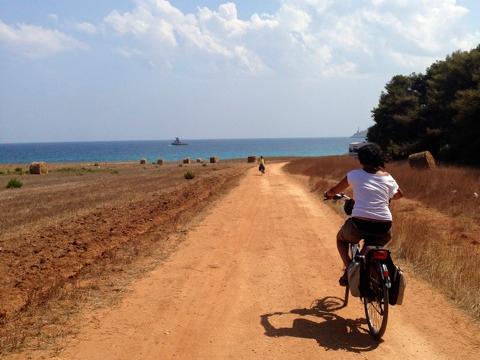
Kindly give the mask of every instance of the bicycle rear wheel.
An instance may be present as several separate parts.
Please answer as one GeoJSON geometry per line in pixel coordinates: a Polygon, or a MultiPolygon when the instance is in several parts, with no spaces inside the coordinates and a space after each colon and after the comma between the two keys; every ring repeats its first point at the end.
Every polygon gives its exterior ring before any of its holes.
{"type": "Polygon", "coordinates": [[[376,339],[380,339],[384,334],[387,326],[389,305],[388,289],[382,278],[378,264],[370,266],[369,272],[370,282],[368,292],[363,299],[366,318],[370,334],[376,339]]]}

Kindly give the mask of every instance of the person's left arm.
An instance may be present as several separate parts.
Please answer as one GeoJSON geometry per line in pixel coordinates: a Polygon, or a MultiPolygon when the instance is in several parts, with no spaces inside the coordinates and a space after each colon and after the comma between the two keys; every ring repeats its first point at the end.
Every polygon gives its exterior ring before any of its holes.
{"type": "Polygon", "coordinates": [[[345,176],[342,180],[333,187],[327,191],[325,193],[326,197],[331,198],[335,195],[342,192],[343,191],[349,187],[347,176],[345,176]]]}
{"type": "Polygon", "coordinates": [[[396,200],[404,197],[404,193],[401,188],[398,188],[397,192],[396,192],[392,198],[392,200],[396,200]]]}

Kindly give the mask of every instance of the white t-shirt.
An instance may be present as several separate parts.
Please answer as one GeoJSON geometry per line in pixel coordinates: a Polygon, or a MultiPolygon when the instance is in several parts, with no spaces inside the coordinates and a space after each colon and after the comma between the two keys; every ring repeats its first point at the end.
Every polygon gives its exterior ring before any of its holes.
{"type": "Polygon", "coordinates": [[[372,174],[360,169],[349,171],[347,177],[348,182],[353,190],[353,196],[355,203],[352,214],[353,217],[358,217],[377,220],[392,221],[392,216],[389,207],[389,200],[397,193],[399,186],[391,175],[382,175],[372,174]]]}

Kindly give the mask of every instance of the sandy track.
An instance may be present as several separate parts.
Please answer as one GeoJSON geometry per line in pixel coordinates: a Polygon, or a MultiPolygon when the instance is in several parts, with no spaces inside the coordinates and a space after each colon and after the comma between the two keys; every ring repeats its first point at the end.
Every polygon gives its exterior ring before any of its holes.
{"type": "Polygon", "coordinates": [[[475,358],[480,350],[478,328],[434,291],[421,282],[410,279],[405,306],[392,308],[384,342],[378,344],[367,334],[362,305],[353,298],[347,308],[337,309],[344,291],[336,284],[341,269],[334,242],[336,230],[343,220],[281,169],[281,165],[270,165],[268,175],[259,177],[253,168],[237,188],[231,191],[189,235],[183,246],[164,264],[133,286],[132,291],[118,307],[92,314],[78,336],[67,343],[59,358],[66,359],[335,359],[361,358],[376,359],[392,358],[411,359],[475,358]]]}

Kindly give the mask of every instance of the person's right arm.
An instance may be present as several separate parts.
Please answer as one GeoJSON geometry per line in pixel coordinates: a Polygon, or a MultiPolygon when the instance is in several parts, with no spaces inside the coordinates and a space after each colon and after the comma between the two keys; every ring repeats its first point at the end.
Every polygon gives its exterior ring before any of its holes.
{"type": "Polygon", "coordinates": [[[327,198],[331,198],[337,194],[341,192],[349,187],[348,179],[346,175],[342,180],[333,187],[324,193],[324,194],[327,198]]]}

